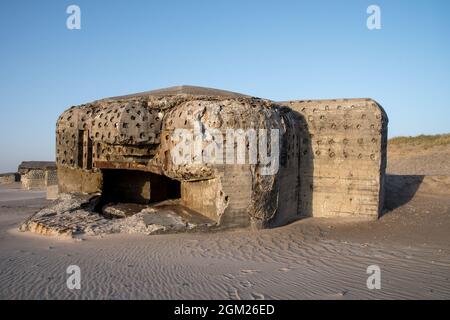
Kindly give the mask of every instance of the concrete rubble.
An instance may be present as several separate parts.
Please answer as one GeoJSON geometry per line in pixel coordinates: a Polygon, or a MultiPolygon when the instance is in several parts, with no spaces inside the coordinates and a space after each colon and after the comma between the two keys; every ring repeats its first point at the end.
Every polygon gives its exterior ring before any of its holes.
{"type": "Polygon", "coordinates": [[[50,206],[36,213],[21,224],[19,230],[23,232],[28,231],[48,236],[55,236],[74,237],[83,235],[92,236],[99,236],[118,233],[137,234],[145,235],[182,232],[195,231],[214,227],[215,223],[200,217],[193,217],[188,214],[171,209],[172,205],[159,204],[159,206],[143,206],[132,214],[129,213],[137,208],[130,204],[105,205],[100,213],[95,211],[98,204],[99,196],[93,196],[64,194],[50,206]]]}

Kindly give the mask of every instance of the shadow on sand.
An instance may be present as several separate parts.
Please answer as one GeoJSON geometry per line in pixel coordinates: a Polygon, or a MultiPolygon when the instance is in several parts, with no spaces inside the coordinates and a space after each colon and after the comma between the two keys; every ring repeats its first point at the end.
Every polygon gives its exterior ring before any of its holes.
{"type": "Polygon", "coordinates": [[[392,211],[397,208],[404,205],[412,200],[420,186],[425,176],[421,175],[397,175],[387,174],[385,182],[385,195],[384,210],[381,216],[392,211]]]}

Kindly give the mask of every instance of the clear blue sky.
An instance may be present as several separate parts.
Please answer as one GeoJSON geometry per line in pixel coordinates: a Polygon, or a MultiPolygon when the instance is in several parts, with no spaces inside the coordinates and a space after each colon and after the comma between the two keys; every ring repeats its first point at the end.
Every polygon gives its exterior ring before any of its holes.
{"type": "Polygon", "coordinates": [[[0,172],[15,170],[21,160],[54,160],[55,123],[59,114],[68,107],[100,98],[182,84],[187,84],[220,88],[277,100],[311,98],[372,97],[384,106],[390,118],[390,136],[443,133],[450,131],[450,1],[411,0],[261,1],[202,0],[180,1],[129,1],[72,0],[24,1],[17,0],[0,3],[0,172]],[[81,7],[82,30],[67,30],[66,25],[66,7],[75,3],[81,7]],[[381,7],[382,30],[369,31],[366,26],[367,8],[372,3],[381,7]]]}

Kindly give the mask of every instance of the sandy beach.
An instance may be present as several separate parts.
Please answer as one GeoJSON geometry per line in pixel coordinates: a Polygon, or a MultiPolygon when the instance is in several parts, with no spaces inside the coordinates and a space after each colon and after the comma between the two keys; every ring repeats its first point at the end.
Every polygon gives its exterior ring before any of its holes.
{"type": "Polygon", "coordinates": [[[304,219],[284,227],[261,231],[235,230],[219,232],[144,236],[123,234],[65,239],[18,232],[18,225],[31,214],[50,203],[42,191],[23,191],[18,184],[0,186],[0,299],[290,299],[450,299],[450,179],[447,165],[433,166],[433,175],[423,175],[433,159],[443,159],[448,147],[437,151],[421,152],[421,160],[407,161],[408,153],[394,154],[388,167],[386,209],[382,218],[373,222],[336,219],[304,219]],[[81,268],[81,290],[69,290],[66,285],[67,269],[72,264],[81,268]],[[381,290],[367,289],[367,267],[376,264],[381,268],[381,290]],[[400,168],[410,173],[396,172],[397,161],[402,162],[400,168]]]}

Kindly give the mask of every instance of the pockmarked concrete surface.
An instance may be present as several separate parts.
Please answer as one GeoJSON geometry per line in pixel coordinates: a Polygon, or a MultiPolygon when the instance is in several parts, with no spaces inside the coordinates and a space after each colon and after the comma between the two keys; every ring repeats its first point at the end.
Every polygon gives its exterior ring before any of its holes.
{"type": "Polygon", "coordinates": [[[257,229],[278,227],[306,217],[357,218],[376,220],[381,213],[384,197],[388,116],[377,102],[368,98],[351,99],[274,101],[215,89],[187,86],[179,86],[120,97],[108,98],[70,107],[59,116],[56,125],[56,161],[58,172],[58,188],[61,193],[101,193],[106,202],[146,203],[179,198],[183,206],[195,211],[214,222],[221,228],[250,227],[257,229]]]}

